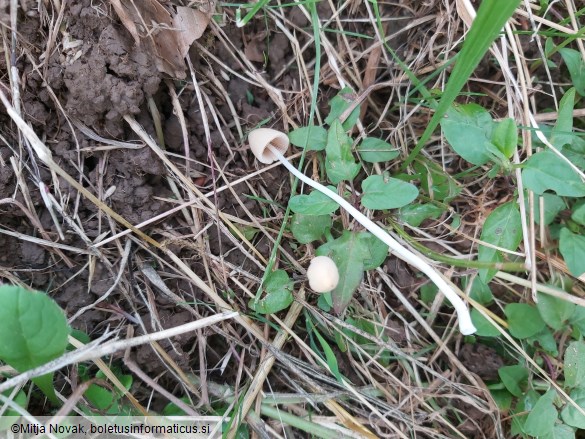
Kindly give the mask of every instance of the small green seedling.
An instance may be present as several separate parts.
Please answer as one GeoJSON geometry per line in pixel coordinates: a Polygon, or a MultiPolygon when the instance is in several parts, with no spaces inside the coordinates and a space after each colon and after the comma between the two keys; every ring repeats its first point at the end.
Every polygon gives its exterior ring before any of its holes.
{"type": "MultiPolygon", "coordinates": [[[[46,363],[62,355],[67,347],[70,330],[63,311],[51,298],[44,293],[28,290],[23,287],[3,285],[0,289],[0,360],[12,367],[19,372],[23,372],[46,363]]],[[[53,403],[59,403],[53,385],[53,372],[33,379],[34,382],[53,403]]]]}

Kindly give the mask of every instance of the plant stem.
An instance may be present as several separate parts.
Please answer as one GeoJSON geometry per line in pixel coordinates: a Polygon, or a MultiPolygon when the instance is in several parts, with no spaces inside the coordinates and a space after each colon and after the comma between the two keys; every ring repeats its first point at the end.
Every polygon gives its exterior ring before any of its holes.
{"type": "Polygon", "coordinates": [[[452,304],[457,313],[459,321],[459,328],[462,334],[467,335],[475,333],[476,329],[472,323],[469,311],[466,305],[453,289],[441,275],[422,259],[403,246],[380,227],[364,215],[344,199],[334,192],[322,185],[314,181],[299,171],[275,148],[269,145],[270,150],[290,172],[302,181],[335,201],[342,207],[357,221],[375,236],[387,245],[398,257],[421,271],[429,277],[452,304]]]}

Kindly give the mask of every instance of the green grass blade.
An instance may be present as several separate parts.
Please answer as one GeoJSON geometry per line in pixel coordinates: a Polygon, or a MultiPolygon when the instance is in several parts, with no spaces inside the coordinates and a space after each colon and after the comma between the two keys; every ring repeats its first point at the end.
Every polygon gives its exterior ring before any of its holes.
{"type": "Polygon", "coordinates": [[[440,121],[459,93],[493,42],[498,36],[501,30],[518,5],[521,0],[484,0],[481,5],[466,38],[451,75],[434,114],[429,124],[413,150],[402,165],[402,169],[406,168],[415,158],[430,138],[440,121]]]}

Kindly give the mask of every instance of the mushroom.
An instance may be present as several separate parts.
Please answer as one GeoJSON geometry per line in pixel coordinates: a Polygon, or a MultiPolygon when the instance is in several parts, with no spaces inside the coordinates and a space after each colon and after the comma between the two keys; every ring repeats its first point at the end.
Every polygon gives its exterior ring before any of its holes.
{"type": "Polygon", "coordinates": [[[326,256],[317,256],[311,260],[310,264],[307,270],[307,276],[310,288],[317,293],[322,293],[332,291],[337,285],[339,281],[339,272],[337,266],[333,260],[326,256]]]}
{"type": "Polygon", "coordinates": [[[249,141],[252,152],[261,163],[269,164],[278,160],[294,175],[306,184],[326,195],[335,201],[357,221],[371,233],[387,245],[394,253],[398,257],[419,270],[429,277],[452,304],[458,316],[459,322],[459,328],[462,334],[469,335],[476,332],[467,306],[441,274],[434,269],[424,260],[403,246],[379,226],[364,215],[339,195],[322,185],[314,181],[296,169],[283,155],[287,151],[289,144],[288,136],[280,131],[267,128],[259,128],[249,133],[249,141]]]}

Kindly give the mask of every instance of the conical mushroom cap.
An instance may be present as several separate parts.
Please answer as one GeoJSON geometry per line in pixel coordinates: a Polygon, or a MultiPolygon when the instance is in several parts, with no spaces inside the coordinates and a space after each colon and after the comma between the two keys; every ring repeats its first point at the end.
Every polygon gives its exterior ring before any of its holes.
{"type": "Polygon", "coordinates": [[[289,140],[287,135],[279,131],[268,128],[260,128],[249,132],[248,139],[251,151],[260,162],[266,164],[270,164],[277,160],[273,153],[269,150],[268,145],[272,146],[284,155],[288,149],[289,144],[289,140]]]}

